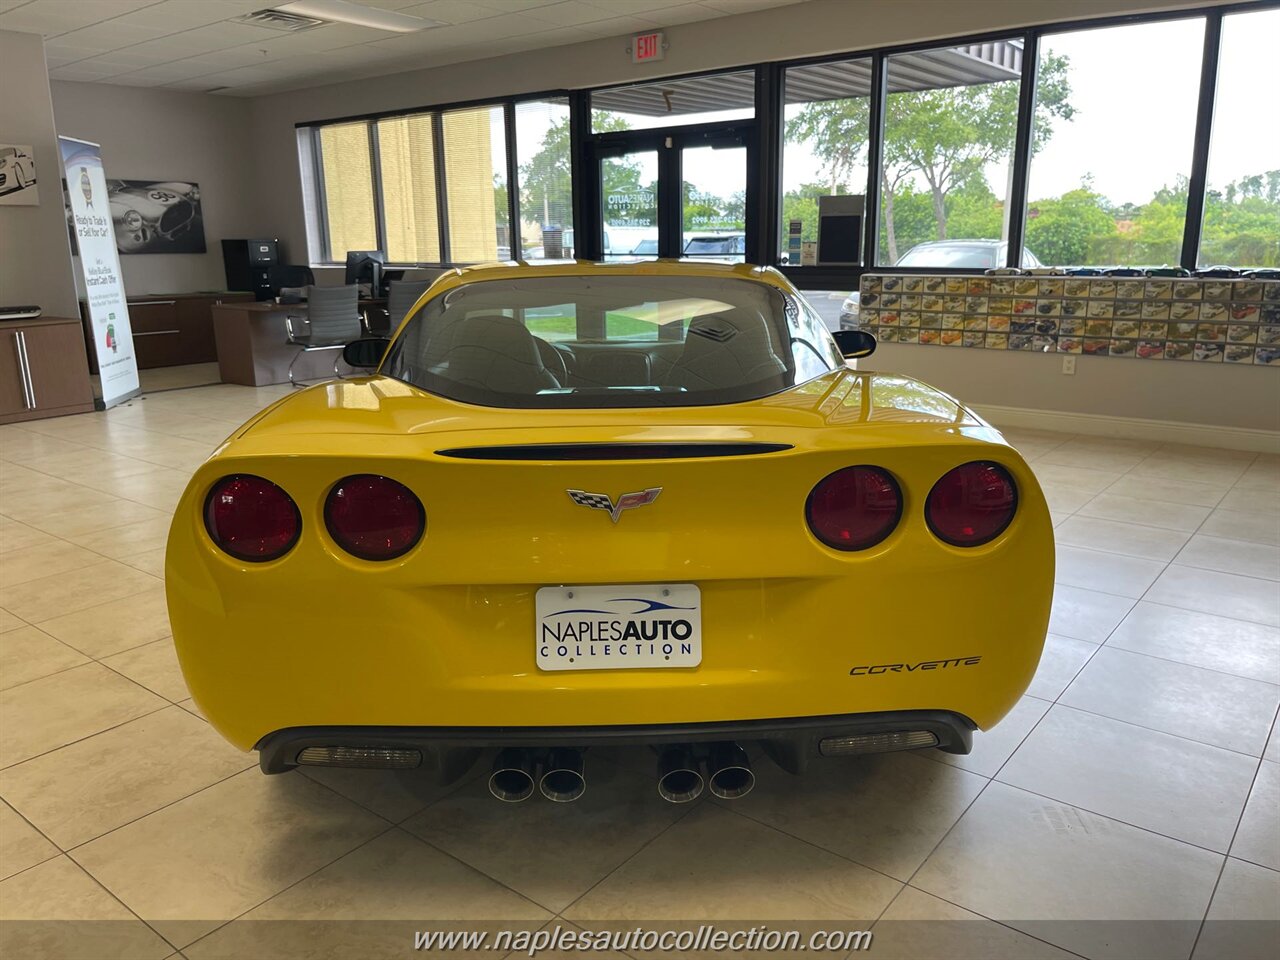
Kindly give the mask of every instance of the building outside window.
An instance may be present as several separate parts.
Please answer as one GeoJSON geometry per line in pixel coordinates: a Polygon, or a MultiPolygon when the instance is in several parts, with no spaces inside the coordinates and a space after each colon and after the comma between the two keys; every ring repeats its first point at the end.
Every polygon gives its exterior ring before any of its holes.
{"type": "MultiPolygon", "coordinates": [[[[1280,46],[1280,8],[1230,14],[1223,18],[1213,130],[1210,147],[1205,208],[1198,262],[1202,266],[1222,264],[1240,267],[1280,267],[1280,125],[1267,115],[1275,110],[1275,96],[1258,89],[1259,66],[1273,61],[1280,46]]],[[[1274,78],[1274,68],[1264,73],[1274,78]]]]}
{"type": "MultiPolygon", "coordinates": [[[[1023,40],[1011,39],[895,54],[887,60],[878,264],[981,269],[1004,265],[1010,179],[1018,113],[1023,40]]],[[[1064,109],[1060,100],[1045,100],[1045,108],[1052,112],[1064,109]]]]}
{"type": "Polygon", "coordinates": [[[508,259],[511,255],[511,231],[508,195],[505,108],[504,104],[443,112],[424,112],[369,121],[323,125],[315,129],[316,166],[319,176],[315,207],[324,212],[317,238],[322,249],[312,250],[313,262],[341,263],[349,250],[382,250],[390,263],[471,263],[508,259]],[[441,219],[441,195],[446,216],[441,219]]]}
{"type": "Polygon", "coordinates": [[[600,133],[668,127],[727,120],[750,119],[755,115],[755,79],[753,71],[746,70],[695,77],[676,78],[590,92],[592,133],[600,133]]]}
{"type": "Polygon", "coordinates": [[[434,115],[426,113],[380,120],[376,124],[381,170],[383,214],[388,261],[398,263],[432,263],[441,260],[438,212],[437,179],[434,152],[434,115]]]}
{"type": "Polygon", "coordinates": [[[1047,34],[1041,37],[1034,142],[1037,148],[1030,163],[1025,243],[1043,262],[1062,266],[1177,265],[1181,255],[1200,81],[1205,20],[1198,18],[1047,34]]]}
{"type": "Polygon", "coordinates": [[[817,241],[818,197],[840,194],[865,194],[868,182],[867,153],[870,108],[871,64],[869,57],[788,68],[784,74],[784,105],[782,173],[782,203],[778,243],[784,262],[797,263],[796,251],[788,249],[791,222],[799,221],[801,243],[817,241]]]}
{"type": "Polygon", "coordinates": [[[468,263],[507,259],[511,256],[503,106],[450,111],[443,114],[443,132],[446,193],[448,208],[449,253],[451,262],[468,263]]]}
{"type": "Polygon", "coordinates": [[[361,122],[320,127],[318,138],[320,166],[322,175],[327,249],[342,257],[346,250],[370,250],[378,248],[368,124],[361,122]]]}
{"type": "Polygon", "coordinates": [[[525,101],[515,105],[517,166],[519,176],[522,253],[527,261],[573,256],[574,236],[572,182],[572,160],[568,100],[554,99],[543,101],[525,101]]]}

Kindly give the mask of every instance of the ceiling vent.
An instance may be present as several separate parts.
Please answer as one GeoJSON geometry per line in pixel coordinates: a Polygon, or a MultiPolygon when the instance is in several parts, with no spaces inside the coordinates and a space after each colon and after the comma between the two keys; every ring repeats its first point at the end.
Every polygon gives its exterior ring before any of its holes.
{"type": "Polygon", "coordinates": [[[282,32],[295,33],[305,31],[330,22],[316,17],[305,16],[276,9],[264,9],[232,18],[232,22],[244,23],[282,32]]]}

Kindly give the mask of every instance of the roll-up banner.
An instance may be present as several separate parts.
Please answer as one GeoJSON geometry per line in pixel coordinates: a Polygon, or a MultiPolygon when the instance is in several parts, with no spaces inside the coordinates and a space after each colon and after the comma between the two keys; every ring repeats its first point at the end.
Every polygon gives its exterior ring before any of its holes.
{"type": "Polygon", "coordinates": [[[131,328],[99,144],[59,135],[59,146],[80,256],[80,264],[86,295],[93,344],[99,372],[102,408],[108,408],[141,393],[131,328]]]}

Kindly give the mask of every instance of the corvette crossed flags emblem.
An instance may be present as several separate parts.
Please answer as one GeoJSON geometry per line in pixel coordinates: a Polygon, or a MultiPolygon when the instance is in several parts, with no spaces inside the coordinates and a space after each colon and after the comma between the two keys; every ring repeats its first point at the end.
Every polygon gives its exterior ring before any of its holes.
{"type": "Polygon", "coordinates": [[[663,488],[655,487],[640,491],[621,494],[615,504],[608,495],[588,492],[576,489],[568,489],[566,492],[575,503],[586,507],[608,511],[612,521],[616,524],[624,510],[636,508],[650,504],[656,500],[663,488]]]}

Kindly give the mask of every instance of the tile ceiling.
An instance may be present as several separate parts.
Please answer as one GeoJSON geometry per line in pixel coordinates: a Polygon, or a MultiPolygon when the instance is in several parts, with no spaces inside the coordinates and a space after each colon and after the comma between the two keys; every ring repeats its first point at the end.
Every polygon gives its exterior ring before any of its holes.
{"type": "Polygon", "coordinates": [[[799,2],[804,0],[352,0],[360,4],[445,22],[445,26],[404,34],[332,22],[294,35],[234,21],[235,17],[272,6],[272,0],[0,0],[0,29],[43,34],[52,79],[157,87],[249,96],[512,53],[524,50],[629,34],[799,2]]]}

